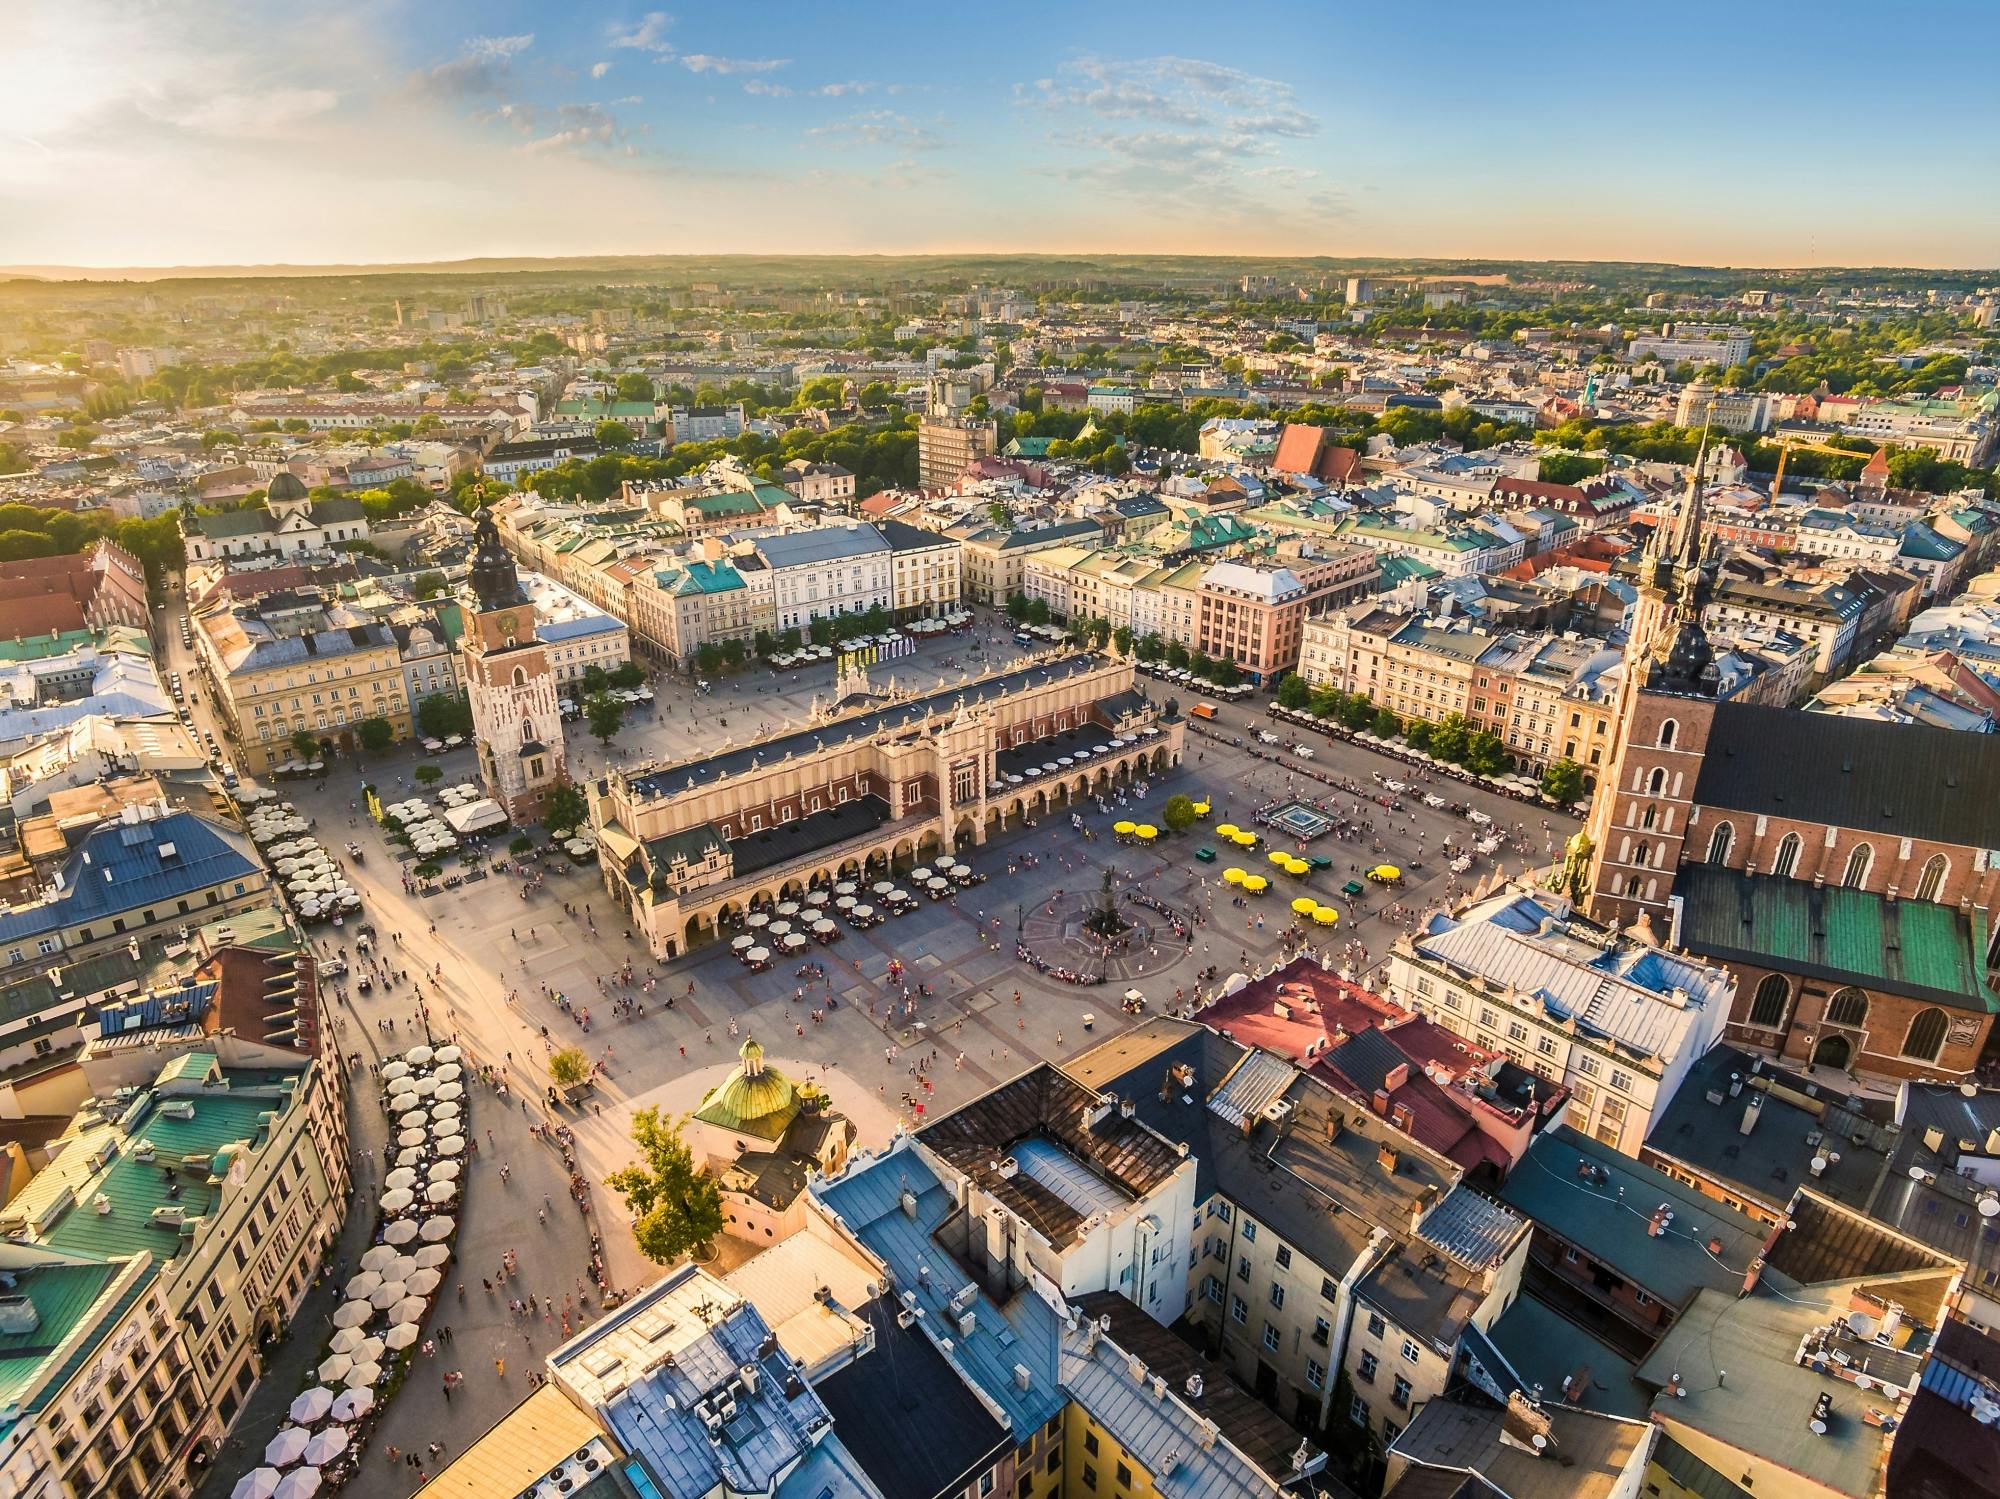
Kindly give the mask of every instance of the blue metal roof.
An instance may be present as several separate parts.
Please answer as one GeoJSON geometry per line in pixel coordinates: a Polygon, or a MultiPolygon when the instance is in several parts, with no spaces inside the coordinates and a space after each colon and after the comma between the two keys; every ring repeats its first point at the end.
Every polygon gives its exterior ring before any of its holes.
{"type": "Polygon", "coordinates": [[[39,934],[161,903],[234,879],[247,879],[261,870],[250,844],[191,812],[180,812],[133,823],[110,821],[92,831],[72,853],[61,873],[61,887],[50,899],[0,916],[0,941],[39,934]]]}
{"type": "Polygon", "coordinates": [[[1019,1440],[1061,1411],[1067,1401],[1060,1382],[1061,1320],[1056,1310],[1030,1287],[1019,1290],[1001,1307],[981,1289],[955,1311],[947,1304],[972,1284],[947,1251],[931,1236],[954,1208],[954,1199],[916,1149],[906,1141],[885,1153],[853,1167],[838,1179],[813,1186],[813,1191],[890,1270],[899,1303],[912,1294],[933,1340],[950,1339],[946,1357],[1004,1413],[1019,1440]],[[961,1335],[958,1320],[965,1309],[974,1312],[972,1332],[961,1335]],[[1027,1387],[1022,1389],[1015,1368],[1027,1370],[1027,1387]],[[913,1212],[903,1206],[905,1193],[913,1200],[913,1212]]]}

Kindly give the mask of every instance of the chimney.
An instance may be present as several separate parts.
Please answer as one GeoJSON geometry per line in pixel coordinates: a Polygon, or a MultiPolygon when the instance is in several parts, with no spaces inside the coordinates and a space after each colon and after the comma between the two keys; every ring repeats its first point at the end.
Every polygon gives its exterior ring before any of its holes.
{"type": "Polygon", "coordinates": [[[1410,1133],[1414,1122],[1412,1110],[1405,1104],[1398,1102],[1391,1105],[1390,1118],[1395,1127],[1405,1133],[1410,1133]]]}
{"type": "Polygon", "coordinates": [[[1414,1236],[1433,1205],[1436,1194],[1434,1186],[1427,1184],[1420,1189],[1411,1203],[1409,1232],[1414,1236]]]}
{"type": "Polygon", "coordinates": [[[1404,1060],[1388,1070],[1383,1079],[1381,1087],[1392,1094],[1406,1085],[1409,1079],[1409,1064],[1404,1060]]]}
{"type": "Polygon", "coordinates": [[[1647,1229],[1649,1237],[1664,1237],[1674,1216],[1672,1209],[1663,1202],[1653,1210],[1649,1218],[1647,1229]]]}
{"type": "Polygon", "coordinates": [[[1894,1334],[1901,1328],[1904,1315],[1904,1308],[1900,1303],[1891,1301],[1887,1305],[1879,1338],[1884,1341],[1893,1341],[1894,1334]]]}
{"type": "Polygon", "coordinates": [[[1739,1128],[1740,1134],[1747,1136],[1753,1132],[1761,1113],[1763,1095],[1759,1092],[1746,1104],[1739,1128]]]}
{"type": "Polygon", "coordinates": [[[1370,1099],[1371,1110],[1379,1117],[1387,1117],[1390,1107],[1390,1093],[1385,1087],[1378,1087],[1372,1093],[1370,1099]]]}
{"type": "Polygon", "coordinates": [[[1394,1146],[1385,1143],[1380,1146],[1378,1153],[1378,1164],[1385,1173],[1392,1176],[1396,1174],[1399,1163],[1399,1153],[1394,1146]]]}
{"type": "Polygon", "coordinates": [[[1344,1116],[1336,1113],[1331,1113],[1327,1116],[1325,1126],[1326,1142],[1329,1146],[1338,1143],[1342,1135],[1344,1124],[1344,1116]]]}

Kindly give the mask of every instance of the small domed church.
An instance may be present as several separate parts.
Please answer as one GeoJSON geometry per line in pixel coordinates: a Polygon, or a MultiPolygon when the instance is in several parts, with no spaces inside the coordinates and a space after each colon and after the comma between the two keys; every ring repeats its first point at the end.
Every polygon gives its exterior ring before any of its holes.
{"type": "Polygon", "coordinates": [[[752,1037],[740,1047],[738,1066],[705,1096],[686,1124],[684,1134],[698,1159],[705,1159],[722,1192],[727,1232],[763,1247],[779,1241],[803,1224],[805,1191],[814,1174],[833,1175],[844,1169],[858,1131],[833,1105],[828,1093],[811,1083],[796,1082],[766,1062],[763,1047],[752,1037]]]}

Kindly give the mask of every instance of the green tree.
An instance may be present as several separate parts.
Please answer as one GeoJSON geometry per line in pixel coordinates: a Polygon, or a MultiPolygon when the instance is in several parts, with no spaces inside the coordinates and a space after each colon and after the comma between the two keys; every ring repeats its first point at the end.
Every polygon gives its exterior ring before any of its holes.
{"type": "Polygon", "coordinates": [[[443,771],[437,765],[429,763],[421,763],[413,771],[413,778],[419,783],[425,785],[434,784],[442,779],[443,771]]]}
{"type": "Polygon", "coordinates": [[[636,689],[645,683],[645,671],[636,660],[628,659],[610,673],[609,680],[612,686],[626,690],[636,689]]]}
{"type": "Polygon", "coordinates": [[[1030,600],[1026,618],[1028,623],[1035,626],[1045,626],[1050,622],[1051,612],[1049,604],[1045,599],[1037,597],[1030,600]]]}
{"type": "Polygon", "coordinates": [[[1030,601],[1024,593],[1016,592],[1008,597],[1005,604],[1005,611],[1010,621],[1018,626],[1026,621],[1030,608],[1030,601]]]}
{"type": "Polygon", "coordinates": [[[417,716],[419,728],[424,737],[441,740],[457,735],[469,735],[472,729],[471,710],[464,694],[439,693],[425,697],[418,704],[417,716]]]}
{"type": "Polygon", "coordinates": [[[1435,753],[1434,744],[1434,725],[1425,720],[1413,718],[1405,724],[1404,735],[1406,743],[1414,750],[1435,753]]]}
{"type": "Polygon", "coordinates": [[[754,643],[754,651],[761,658],[767,658],[776,652],[776,641],[771,632],[765,629],[760,629],[755,632],[754,643]]]}
{"type": "Polygon", "coordinates": [[[320,742],[318,736],[311,731],[303,728],[294,732],[290,737],[289,743],[297,759],[307,762],[320,754],[320,742]]]}
{"type": "Polygon", "coordinates": [[[632,427],[621,421],[613,420],[604,420],[597,423],[594,429],[594,436],[601,449],[627,448],[635,441],[637,436],[632,427]]]}
{"type": "Polygon", "coordinates": [[[1195,650],[1188,652],[1186,668],[1192,676],[1198,679],[1206,679],[1212,665],[1211,659],[1203,652],[1195,650]]]}
{"type": "Polygon", "coordinates": [[[1210,681],[1218,687],[1234,687],[1241,681],[1242,673],[1236,662],[1229,657],[1217,657],[1211,664],[1208,676],[1210,681]]]}
{"type": "Polygon", "coordinates": [[[587,697],[583,705],[584,713],[591,733],[605,744],[620,731],[624,718],[624,705],[615,696],[601,692],[587,697]]]}
{"type": "Polygon", "coordinates": [[[1178,671],[1188,668],[1191,658],[1187,646],[1177,639],[1167,641],[1164,654],[1165,663],[1169,669],[1178,671]]]}
{"type": "Polygon", "coordinates": [[[1495,776],[1508,772],[1512,763],[1499,737],[1490,731],[1480,730],[1473,734],[1468,741],[1464,763],[1467,769],[1478,775],[1495,776]]]}
{"type": "Polygon", "coordinates": [[[1464,763],[1471,727],[1463,717],[1455,713],[1447,715],[1433,726],[1429,736],[1430,753],[1439,758],[1456,763],[1464,763]]]}
{"type": "Polygon", "coordinates": [[[371,717],[362,721],[355,729],[361,748],[372,753],[379,753],[389,748],[395,737],[393,727],[387,719],[379,717],[371,717]]]}
{"type": "Polygon", "coordinates": [[[1585,789],[1583,768],[1566,757],[1552,762],[1543,769],[1539,782],[1544,795],[1563,806],[1569,806],[1582,799],[1585,789]]]}
{"type": "Polygon", "coordinates": [[[987,516],[991,524],[997,528],[1006,528],[1010,522],[1010,513],[1006,503],[996,500],[987,506],[987,516]]]}
{"type": "Polygon", "coordinates": [[[1126,625],[1119,625],[1112,633],[1111,637],[1114,647],[1121,656],[1129,657],[1132,652],[1134,637],[1132,629],[1126,625]]]}
{"type": "Polygon", "coordinates": [[[588,821],[588,801],[586,793],[574,783],[565,782],[550,790],[544,802],[544,824],[552,830],[559,829],[571,830],[584,826],[588,821]]]}
{"type": "Polygon", "coordinates": [[[1401,721],[1393,711],[1385,707],[1375,710],[1370,727],[1372,732],[1379,738],[1387,739],[1395,737],[1401,730],[1401,721]]]}
{"type": "Polygon", "coordinates": [[[1317,717],[1330,719],[1339,715],[1344,704],[1345,695],[1327,683],[1311,689],[1307,710],[1317,717]]]}
{"type": "Polygon", "coordinates": [[[1193,800],[1184,794],[1176,794],[1169,797],[1162,809],[1161,818],[1169,830],[1178,833],[1184,830],[1196,820],[1193,800]]]}
{"type": "Polygon", "coordinates": [[[1276,696],[1278,706],[1295,710],[1307,707],[1312,697],[1312,689],[1305,679],[1296,672],[1290,672],[1281,680],[1276,696]]]}
{"type": "Polygon", "coordinates": [[[1091,643],[1101,651],[1108,643],[1112,633],[1110,622],[1106,619],[1100,617],[1088,620],[1088,636],[1091,643]]]}
{"type": "Polygon", "coordinates": [[[719,673],[723,659],[721,648],[714,642],[705,642],[696,650],[695,657],[697,670],[704,678],[711,678],[719,673]]]}
{"type": "Polygon", "coordinates": [[[445,576],[438,572],[426,572],[421,574],[414,580],[413,589],[417,598],[421,600],[431,598],[445,592],[448,586],[445,576]]]}
{"type": "Polygon", "coordinates": [[[638,372],[630,372],[620,376],[616,385],[616,395],[619,402],[652,404],[656,400],[654,384],[650,377],[638,372]]]}
{"type": "Polygon", "coordinates": [[[1164,642],[1156,632],[1149,632],[1136,642],[1135,653],[1139,660],[1150,664],[1159,661],[1165,650],[1164,642]]]}
{"type": "Polygon", "coordinates": [[[554,1050],[547,1059],[548,1072],[553,1083],[560,1087],[567,1087],[584,1082],[591,1076],[592,1068],[587,1056],[579,1046],[571,1045],[554,1050]]]}
{"type": "Polygon", "coordinates": [[[646,1108],[635,1114],[631,1130],[642,1159],[607,1176],[606,1184],[621,1194],[634,1219],[633,1232],[639,1249],[656,1263],[670,1264],[706,1246],[723,1229],[724,1215],[718,1186],[695,1161],[692,1150],[681,1137],[679,1122],[663,1123],[656,1108],[646,1108]]]}
{"type": "Polygon", "coordinates": [[[746,655],[746,649],[741,638],[731,637],[722,641],[722,653],[725,664],[732,671],[741,667],[746,655]]]}
{"type": "Polygon", "coordinates": [[[609,684],[608,674],[601,665],[591,664],[585,668],[581,678],[582,689],[587,695],[603,692],[609,684]]]}

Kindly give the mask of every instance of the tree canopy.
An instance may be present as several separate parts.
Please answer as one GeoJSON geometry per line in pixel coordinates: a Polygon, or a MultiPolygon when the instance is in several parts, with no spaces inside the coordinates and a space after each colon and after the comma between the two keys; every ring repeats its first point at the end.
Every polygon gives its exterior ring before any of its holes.
{"type": "Polygon", "coordinates": [[[723,1229],[724,1217],[718,1185],[698,1163],[680,1133],[679,1121],[663,1122],[657,1108],[648,1107],[635,1114],[631,1132],[642,1159],[606,1176],[606,1184],[620,1193],[633,1217],[634,1238],[641,1252],[658,1264],[671,1264],[706,1246],[723,1229]]]}

